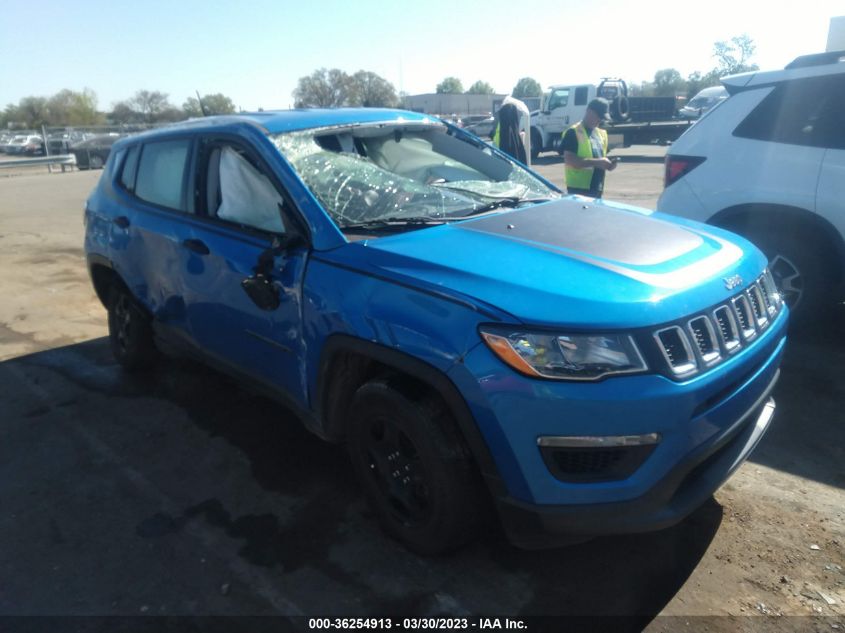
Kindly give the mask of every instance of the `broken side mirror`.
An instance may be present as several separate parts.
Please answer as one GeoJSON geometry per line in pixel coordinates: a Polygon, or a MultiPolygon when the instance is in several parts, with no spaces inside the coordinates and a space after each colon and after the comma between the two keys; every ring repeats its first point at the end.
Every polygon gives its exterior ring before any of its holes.
{"type": "Polygon", "coordinates": [[[242,287],[254,304],[262,310],[269,311],[277,309],[280,304],[280,294],[278,288],[269,277],[261,273],[257,273],[241,281],[242,287]]]}
{"type": "Polygon", "coordinates": [[[295,234],[290,236],[277,236],[273,238],[271,245],[260,254],[252,275],[241,282],[241,286],[255,305],[262,310],[271,311],[277,309],[281,303],[279,286],[271,279],[276,256],[281,255],[287,250],[306,243],[304,239],[295,234]]]}

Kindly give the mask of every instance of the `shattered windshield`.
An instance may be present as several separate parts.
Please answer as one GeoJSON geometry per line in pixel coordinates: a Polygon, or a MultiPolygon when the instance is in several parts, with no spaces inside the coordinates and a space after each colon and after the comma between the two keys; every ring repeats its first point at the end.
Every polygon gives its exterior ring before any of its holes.
{"type": "Polygon", "coordinates": [[[448,133],[445,126],[398,124],[302,131],[275,135],[272,139],[340,229],[381,222],[446,221],[497,208],[499,202],[513,205],[557,197],[561,195],[514,163],[496,155],[487,147],[463,140],[448,133]]]}

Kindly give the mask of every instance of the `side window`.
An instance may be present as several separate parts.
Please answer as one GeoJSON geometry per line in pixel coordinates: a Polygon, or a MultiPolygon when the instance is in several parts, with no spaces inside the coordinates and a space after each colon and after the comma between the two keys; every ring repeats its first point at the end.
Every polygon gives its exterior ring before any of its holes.
{"type": "Polygon", "coordinates": [[[823,107],[816,125],[816,129],[823,146],[827,148],[841,150],[845,149],[845,75],[839,74],[831,82],[831,89],[823,107]]]}
{"type": "Polygon", "coordinates": [[[564,107],[568,105],[569,89],[567,88],[554,90],[550,98],[548,109],[550,111],[560,107],[564,107]]]}
{"type": "Polygon", "coordinates": [[[734,136],[798,145],[822,147],[832,147],[831,143],[842,143],[843,113],[843,87],[841,78],[823,78],[788,82],[776,87],[740,124],[734,132],[734,136]]]}
{"type": "Polygon", "coordinates": [[[588,88],[587,86],[578,86],[575,91],[575,98],[574,105],[576,106],[587,105],[588,88]]]}
{"type": "Polygon", "coordinates": [[[243,226],[254,228],[275,233],[284,233],[285,229],[282,220],[283,198],[269,178],[262,172],[261,168],[233,146],[225,145],[212,148],[208,154],[206,182],[206,207],[208,215],[243,226]]]}
{"type": "Polygon", "coordinates": [[[120,179],[120,182],[125,189],[130,192],[134,192],[135,188],[135,181],[137,172],[139,153],[140,155],[140,146],[136,145],[128,149],[128,153],[123,163],[120,179]]]}
{"type": "Polygon", "coordinates": [[[190,145],[190,139],[181,139],[172,141],[152,142],[144,145],[138,166],[135,187],[136,196],[148,202],[176,210],[185,210],[185,198],[184,191],[185,171],[190,145]]]}

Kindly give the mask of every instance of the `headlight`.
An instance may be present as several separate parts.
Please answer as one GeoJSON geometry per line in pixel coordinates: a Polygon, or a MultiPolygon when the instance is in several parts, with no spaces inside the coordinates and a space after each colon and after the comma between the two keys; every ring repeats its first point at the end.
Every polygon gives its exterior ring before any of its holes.
{"type": "Polygon", "coordinates": [[[647,366],[631,336],[626,334],[560,334],[530,331],[511,328],[485,327],[480,330],[480,334],[492,351],[503,361],[515,370],[529,376],[565,380],[596,380],[609,375],[634,373],[646,371],[647,366]]]}

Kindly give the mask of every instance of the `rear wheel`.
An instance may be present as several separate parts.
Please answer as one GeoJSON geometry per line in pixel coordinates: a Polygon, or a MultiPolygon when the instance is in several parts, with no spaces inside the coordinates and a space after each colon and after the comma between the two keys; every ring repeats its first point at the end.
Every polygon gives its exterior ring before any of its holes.
{"type": "Polygon", "coordinates": [[[97,155],[91,155],[89,161],[89,165],[91,169],[99,169],[103,167],[104,163],[103,158],[97,155]]]}
{"type": "Polygon", "coordinates": [[[405,387],[398,379],[379,379],[367,383],[358,390],[352,402],[348,424],[348,444],[353,467],[366,495],[384,530],[413,551],[428,555],[446,552],[464,544],[475,534],[476,522],[481,513],[483,491],[474,465],[449,413],[438,396],[428,393],[415,393],[418,389],[405,387]]]}
{"type": "Polygon", "coordinates": [[[137,305],[133,298],[122,284],[116,283],[112,286],[109,296],[108,319],[110,345],[115,359],[128,371],[137,371],[150,367],[158,355],[154,344],[152,329],[148,318],[137,305]]]}

